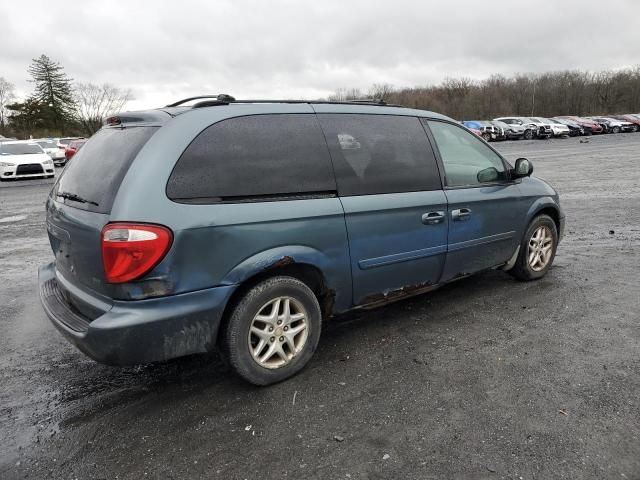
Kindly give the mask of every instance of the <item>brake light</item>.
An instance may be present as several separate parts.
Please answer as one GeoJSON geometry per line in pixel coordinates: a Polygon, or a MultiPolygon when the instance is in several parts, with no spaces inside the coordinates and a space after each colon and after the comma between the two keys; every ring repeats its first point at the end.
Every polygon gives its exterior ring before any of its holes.
{"type": "Polygon", "coordinates": [[[122,283],[137,279],[149,272],[163,259],[171,245],[173,238],[172,231],[163,226],[142,224],[115,223],[106,225],[102,230],[101,239],[102,260],[106,278],[109,283],[122,283]]]}

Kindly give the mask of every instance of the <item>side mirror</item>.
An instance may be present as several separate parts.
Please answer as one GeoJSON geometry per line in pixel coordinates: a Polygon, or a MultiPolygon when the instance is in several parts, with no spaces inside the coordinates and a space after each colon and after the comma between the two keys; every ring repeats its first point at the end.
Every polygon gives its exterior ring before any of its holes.
{"type": "Polygon", "coordinates": [[[533,170],[533,166],[530,160],[523,158],[518,158],[515,163],[515,166],[513,170],[513,177],[518,178],[532,175],[533,170]]]}
{"type": "Polygon", "coordinates": [[[489,167],[482,170],[477,173],[477,179],[479,183],[485,183],[494,182],[499,179],[499,174],[498,170],[494,167],[489,167]]]}

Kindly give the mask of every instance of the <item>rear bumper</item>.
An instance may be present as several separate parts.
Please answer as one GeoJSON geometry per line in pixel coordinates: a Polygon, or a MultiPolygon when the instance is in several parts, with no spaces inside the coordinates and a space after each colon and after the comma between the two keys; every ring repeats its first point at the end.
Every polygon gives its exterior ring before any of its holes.
{"type": "MultiPolygon", "coordinates": [[[[64,337],[89,357],[99,362],[112,365],[131,365],[162,361],[190,354],[208,352],[214,347],[222,314],[235,286],[224,286],[183,294],[138,301],[115,301],[106,306],[103,299],[95,298],[94,307],[100,314],[93,320],[82,315],[67,299],[68,293],[62,287],[55,270],[55,263],[39,268],[39,287],[42,305],[52,323],[64,337]]],[[[82,302],[91,302],[91,297],[84,293],[82,302]]]]}

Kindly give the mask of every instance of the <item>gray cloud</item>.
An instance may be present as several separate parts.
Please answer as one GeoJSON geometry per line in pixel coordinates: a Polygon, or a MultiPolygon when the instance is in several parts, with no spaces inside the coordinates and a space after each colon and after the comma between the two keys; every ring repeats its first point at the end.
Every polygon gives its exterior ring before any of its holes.
{"type": "Polygon", "coordinates": [[[473,1],[423,2],[399,0],[389,1],[249,1],[181,2],[152,0],[93,2],[74,0],[58,3],[25,0],[20,2],[4,2],[0,9],[2,29],[0,75],[15,83],[22,94],[30,91],[26,71],[31,59],[43,53],[62,63],[70,76],[79,81],[108,82],[134,90],[136,107],[152,107],[192,94],[228,92],[239,97],[296,97],[313,98],[325,96],[341,86],[366,88],[373,83],[390,83],[400,86],[422,85],[439,81],[448,76],[486,77],[494,73],[507,74],[576,68],[594,70],[631,66],[640,60],[640,4],[637,0],[540,2],[510,1],[491,3],[473,1]]]}

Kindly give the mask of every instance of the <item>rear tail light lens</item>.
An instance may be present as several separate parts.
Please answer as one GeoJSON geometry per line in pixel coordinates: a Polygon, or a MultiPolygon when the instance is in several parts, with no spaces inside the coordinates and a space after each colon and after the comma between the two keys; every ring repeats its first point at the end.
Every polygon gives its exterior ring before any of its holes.
{"type": "Polygon", "coordinates": [[[156,266],[165,256],[171,245],[173,238],[172,231],[163,226],[143,224],[116,223],[107,225],[102,229],[101,241],[102,259],[106,278],[109,283],[122,283],[134,280],[143,276],[156,266]]]}

